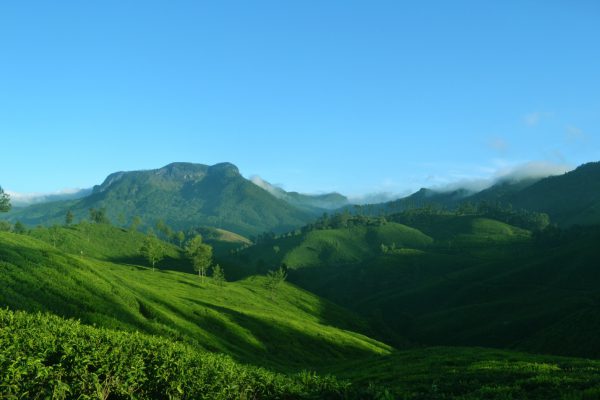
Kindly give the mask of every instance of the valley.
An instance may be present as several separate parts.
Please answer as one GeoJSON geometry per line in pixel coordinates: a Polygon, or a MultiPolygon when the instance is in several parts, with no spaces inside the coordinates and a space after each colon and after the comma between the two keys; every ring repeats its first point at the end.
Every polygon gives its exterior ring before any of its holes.
{"type": "MultiPolygon", "coordinates": [[[[600,392],[600,343],[597,338],[600,271],[596,265],[600,229],[595,225],[555,224],[544,208],[515,208],[499,201],[473,201],[486,193],[465,196],[463,202],[442,205],[434,195],[431,202],[399,210],[393,205],[318,208],[324,197],[274,194],[243,178],[231,163],[210,167],[177,162],[155,171],[113,174],[84,198],[37,204],[6,212],[0,239],[0,339],[3,345],[0,355],[0,392],[9,397],[25,393],[32,398],[72,398],[76,393],[107,398],[374,398],[427,398],[496,399],[595,398],[600,392]],[[213,249],[208,278],[195,274],[188,247],[193,237],[199,237],[213,249]],[[142,249],[153,242],[161,251],[154,267],[142,249]],[[248,229],[258,217],[263,225],[248,229]],[[214,275],[218,264],[225,279],[214,275]],[[27,337],[40,337],[35,346],[27,337]],[[262,210],[253,218],[251,210],[262,210]]],[[[581,168],[562,177],[538,181],[551,188],[581,177],[581,168]]],[[[561,215],[575,215],[585,208],[576,202],[561,215]]],[[[509,192],[533,189],[529,182],[509,192]]],[[[599,193],[587,202],[600,201],[599,193]]]]}

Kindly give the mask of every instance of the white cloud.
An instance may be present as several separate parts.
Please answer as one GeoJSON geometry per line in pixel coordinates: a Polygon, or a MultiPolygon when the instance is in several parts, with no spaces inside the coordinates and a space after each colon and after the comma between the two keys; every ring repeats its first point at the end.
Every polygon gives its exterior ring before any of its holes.
{"type": "Polygon", "coordinates": [[[567,140],[570,142],[579,142],[584,141],[587,139],[587,135],[581,129],[571,125],[565,127],[566,131],[567,132],[565,132],[567,140]]]}
{"type": "Polygon", "coordinates": [[[492,137],[494,138],[490,138],[488,142],[488,146],[492,149],[499,152],[504,152],[508,149],[509,145],[507,141],[504,139],[500,137],[492,137]]]}
{"type": "Polygon", "coordinates": [[[533,112],[526,114],[523,118],[523,122],[528,126],[532,127],[538,125],[541,121],[541,120],[552,116],[552,114],[548,112],[533,112]]]}
{"type": "Polygon", "coordinates": [[[16,206],[24,206],[46,202],[52,201],[81,198],[85,196],[91,192],[91,189],[67,188],[56,191],[43,193],[43,192],[24,193],[14,192],[7,190],[6,193],[10,195],[12,204],[16,206]]]}

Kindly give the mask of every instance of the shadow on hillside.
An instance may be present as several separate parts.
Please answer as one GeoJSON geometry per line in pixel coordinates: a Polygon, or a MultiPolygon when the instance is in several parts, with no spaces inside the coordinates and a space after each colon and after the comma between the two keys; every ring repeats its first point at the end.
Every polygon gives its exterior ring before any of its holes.
{"type": "Polygon", "coordinates": [[[113,328],[130,329],[134,328],[141,329],[146,328],[136,312],[126,307],[117,293],[119,288],[114,286],[106,276],[70,255],[66,255],[55,250],[14,245],[3,243],[0,247],[0,258],[6,264],[0,276],[0,304],[15,310],[21,310],[31,312],[50,312],[65,318],[76,318],[87,324],[97,324],[113,328]]]}
{"type": "MultiPolygon", "coordinates": [[[[168,303],[153,298],[171,312],[197,325],[211,334],[217,342],[217,346],[208,349],[226,352],[239,361],[259,365],[270,365],[279,369],[291,370],[313,369],[345,359],[373,356],[374,352],[349,343],[342,343],[320,333],[311,334],[275,318],[259,318],[234,310],[195,299],[185,298],[183,299],[199,306],[191,320],[189,314],[184,314],[168,303]],[[244,329],[234,329],[225,322],[228,320],[244,329]]],[[[198,334],[191,331],[187,332],[194,336],[198,334]]]]}
{"type": "Polygon", "coordinates": [[[310,334],[274,318],[269,320],[261,319],[227,308],[192,299],[187,299],[198,304],[212,309],[227,316],[231,320],[252,332],[257,339],[263,344],[264,350],[260,355],[259,364],[268,361],[283,361],[286,366],[299,369],[307,368],[314,369],[329,363],[333,364],[341,359],[371,357],[375,352],[349,344],[340,343],[332,338],[327,338],[323,333],[310,334]]]}
{"type": "MultiPolygon", "coordinates": [[[[156,268],[160,270],[181,272],[188,273],[194,273],[192,266],[189,260],[167,256],[156,264],[156,268]]],[[[117,264],[135,265],[142,266],[151,267],[146,259],[141,256],[125,256],[121,257],[110,257],[106,258],[106,261],[117,264]]]]}

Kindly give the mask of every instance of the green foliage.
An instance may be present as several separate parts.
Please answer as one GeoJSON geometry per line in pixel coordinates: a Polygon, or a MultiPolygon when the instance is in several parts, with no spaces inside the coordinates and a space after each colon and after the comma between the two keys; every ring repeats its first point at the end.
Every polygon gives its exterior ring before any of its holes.
{"type": "Polygon", "coordinates": [[[18,221],[14,224],[13,228],[13,232],[17,234],[23,234],[27,233],[27,229],[25,225],[19,221],[18,221]]]}
{"type": "Polygon", "coordinates": [[[213,266],[212,270],[212,275],[213,283],[219,286],[224,286],[225,282],[226,282],[225,275],[223,268],[218,264],[217,264],[213,266]]]}
{"type": "Polygon", "coordinates": [[[315,374],[282,375],[260,368],[238,364],[226,356],[199,351],[194,348],[167,340],[135,333],[125,333],[89,327],[49,315],[16,313],[0,309],[0,392],[3,398],[23,398],[36,399],[51,398],[74,399],[86,398],[119,399],[151,399],[164,398],[177,399],[304,398],[308,399],[327,398],[359,398],[359,392],[348,383],[329,376],[319,376],[315,374]]]}
{"type": "Polygon", "coordinates": [[[156,263],[163,259],[165,255],[165,251],[163,247],[161,242],[157,239],[155,235],[149,232],[144,240],[140,250],[141,255],[146,258],[151,265],[154,272],[156,263]]]}
{"type": "Polygon", "coordinates": [[[271,294],[271,297],[273,297],[286,279],[287,275],[283,267],[281,267],[274,271],[268,271],[267,275],[267,279],[264,286],[268,289],[271,294]]]}
{"type": "Polygon", "coordinates": [[[68,210],[65,216],[65,224],[68,226],[72,224],[74,220],[74,215],[72,211],[70,210],[68,210]]]}
{"type": "Polygon", "coordinates": [[[106,208],[103,207],[98,209],[92,208],[89,209],[89,213],[90,221],[95,223],[102,224],[109,224],[110,222],[106,214],[106,208]]]}
{"type": "Polygon", "coordinates": [[[455,348],[433,347],[404,350],[388,356],[375,357],[369,360],[352,361],[333,368],[330,372],[364,386],[375,383],[388,389],[388,399],[453,399],[470,400],[491,399],[500,400],[595,399],[600,391],[600,361],[527,354],[515,352],[481,348],[455,348]]]}
{"type": "MultiPolygon", "coordinates": [[[[31,311],[47,311],[66,317],[80,319],[83,323],[127,331],[140,331],[185,342],[203,348],[225,353],[243,362],[267,366],[285,371],[331,364],[343,359],[388,353],[389,346],[365,336],[369,329],[363,320],[333,304],[284,282],[278,290],[276,306],[265,286],[266,277],[253,277],[221,286],[200,284],[193,274],[170,271],[174,263],[187,261],[168,258],[163,261],[160,273],[151,272],[142,259],[128,257],[132,253],[137,256],[144,236],[103,224],[88,224],[90,239],[89,244],[79,226],[60,229],[67,241],[56,248],[30,236],[0,233],[0,306],[31,311]],[[64,250],[71,242],[76,250],[79,244],[88,246],[83,257],[78,251],[68,255],[64,250]],[[113,260],[126,260],[127,264],[115,264],[113,260]],[[92,258],[92,253],[102,259],[92,258]],[[108,240],[113,235],[114,242],[108,240]]],[[[49,241],[46,228],[36,228],[31,232],[49,241]]],[[[165,243],[167,249],[178,249],[165,243]]]]}
{"type": "Polygon", "coordinates": [[[138,229],[142,223],[142,218],[139,216],[134,216],[132,219],[130,226],[130,231],[135,232],[139,231],[138,230],[138,229]]]}
{"type": "Polygon", "coordinates": [[[110,175],[103,184],[98,186],[92,194],[82,199],[39,204],[13,211],[9,216],[12,220],[20,220],[30,225],[63,223],[66,210],[72,210],[77,219],[84,219],[90,207],[98,210],[105,209],[108,218],[116,222],[121,214],[128,220],[137,215],[143,216],[146,229],[156,221],[163,220],[172,229],[185,231],[196,226],[209,226],[226,229],[246,236],[272,230],[281,232],[296,228],[310,221],[314,216],[314,212],[298,208],[283,200],[277,198],[243,177],[234,165],[226,163],[210,166],[186,163],[175,163],[156,170],[125,172],[110,175]]]}
{"type": "Polygon", "coordinates": [[[202,237],[199,235],[195,235],[187,244],[185,250],[187,256],[192,263],[194,270],[198,272],[198,275],[203,281],[207,270],[212,263],[212,247],[202,242],[202,237]]]}
{"type": "Polygon", "coordinates": [[[0,185],[0,212],[6,212],[10,210],[11,209],[10,196],[6,193],[4,191],[0,185]]]}

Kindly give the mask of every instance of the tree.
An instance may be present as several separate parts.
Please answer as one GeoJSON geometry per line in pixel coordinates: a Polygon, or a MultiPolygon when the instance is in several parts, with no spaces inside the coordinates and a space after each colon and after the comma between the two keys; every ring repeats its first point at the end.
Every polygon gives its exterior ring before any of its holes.
{"type": "Polygon", "coordinates": [[[194,270],[198,272],[198,275],[204,283],[204,279],[207,270],[210,266],[212,262],[212,247],[202,242],[202,238],[200,235],[196,235],[187,243],[185,250],[187,257],[191,260],[194,270]]]}
{"type": "Polygon", "coordinates": [[[178,231],[176,234],[176,239],[177,239],[179,243],[179,247],[183,247],[183,243],[185,240],[185,233],[182,231],[178,231]]]}
{"type": "Polygon", "coordinates": [[[24,234],[28,231],[27,230],[24,224],[19,221],[18,221],[14,224],[13,231],[14,233],[19,234],[24,234]]]}
{"type": "Polygon", "coordinates": [[[67,226],[72,224],[73,223],[74,215],[70,209],[66,214],[65,217],[65,222],[67,226]]]}
{"type": "Polygon", "coordinates": [[[6,212],[10,210],[11,209],[10,196],[4,192],[4,191],[0,185],[0,212],[6,212]]]}
{"type": "Polygon", "coordinates": [[[222,267],[221,268],[219,264],[216,264],[213,268],[212,274],[213,282],[214,283],[219,286],[224,286],[224,285],[226,281],[224,271],[222,267]]]}
{"type": "Polygon", "coordinates": [[[63,239],[61,231],[59,226],[58,225],[54,225],[49,228],[49,234],[54,248],[58,247],[56,246],[62,243],[62,239],[63,239]]]}
{"type": "Polygon", "coordinates": [[[155,266],[157,262],[161,261],[164,257],[164,250],[162,244],[154,234],[153,232],[149,232],[146,236],[140,249],[140,253],[146,258],[151,265],[154,272],[155,266]]]}
{"type": "Polygon", "coordinates": [[[278,270],[274,271],[268,271],[267,276],[267,280],[265,286],[270,292],[272,298],[275,293],[281,285],[287,278],[287,274],[282,266],[278,270]]]}
{"type": "Polygon", "coordinates": [[[137,231],[142,222],[142,220],[140,216],[134,216],[131,223],[129,230],[132,232],[133,232],[137,231]]]}
{"type": "Polygon", "coordinates": [[[100,224],[109,224],[110,222],[107,216],[106,215],[106,210],[107,209],[103,208],[98,209],[90,208],[89,210],[90,220],[93,222],[100,224]]]}
{"type": "Polygon", "coordinates": [[[164,235],[164,237],[168,240],[172,239],[173,233],[173,232],[171,228],[161,219],[162,220],[157,221],[156,226],[157,230],[164,235]]]}

